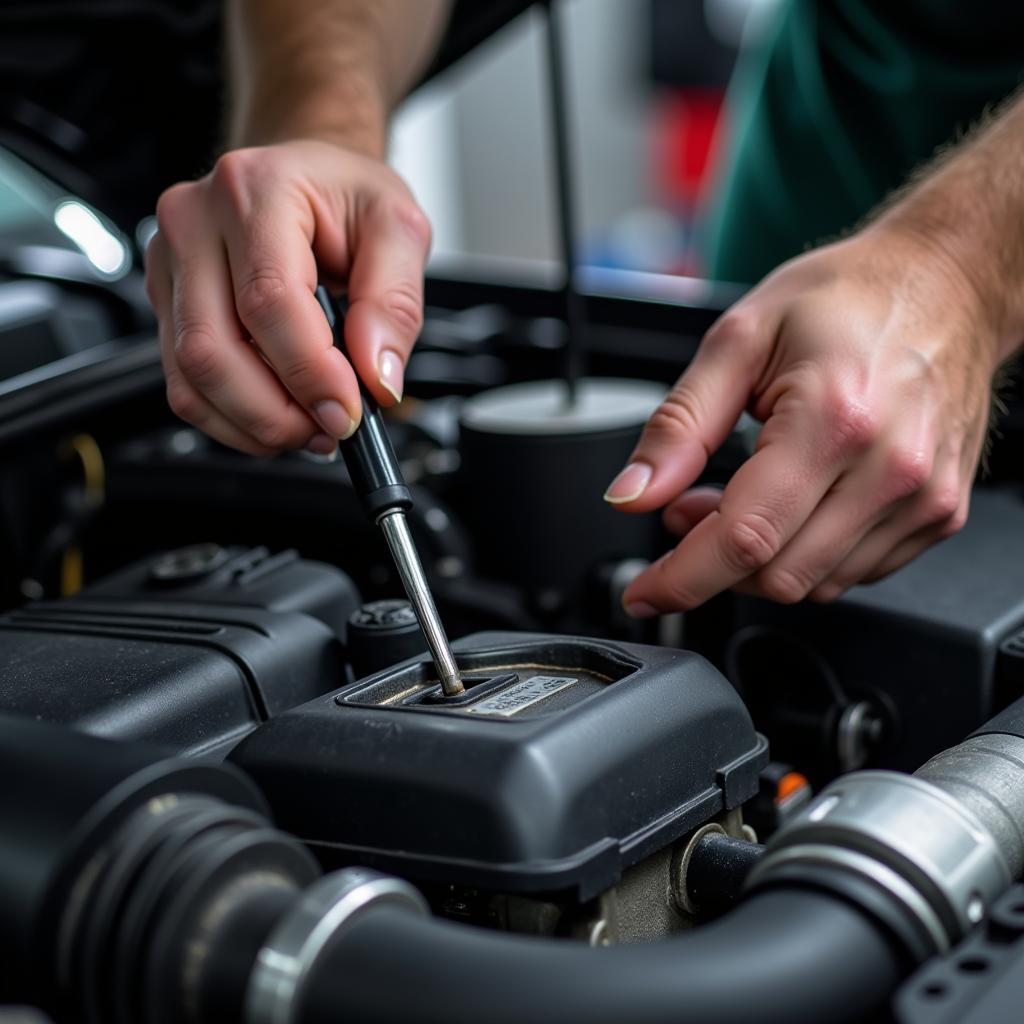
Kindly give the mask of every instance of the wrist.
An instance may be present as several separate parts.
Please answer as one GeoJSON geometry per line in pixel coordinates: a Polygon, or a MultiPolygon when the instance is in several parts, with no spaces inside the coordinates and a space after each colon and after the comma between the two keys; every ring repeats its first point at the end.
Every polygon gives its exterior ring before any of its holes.
{"type": "Polygon", "coordinates": [[[237,87],[228,140],[229,147],[264,145],[302,138],[312,138],[342,146],[368,157],[383,159],[387,148],[388,105],[381,86],[372,74],[350,68],[329,68],[325,75],[308,75],[297,81],[293,73],[286,77],[263,72],[245,87],[237,87]]]}
{"type": "Polygon", "coordinates": [[[388,109],[379,86],[367,77],[347,75],[328,83],[310,83],[303,89],[275,87],[273,82],[263,84],[237,105],[229,136],[229,148],[274,144],[301,139],[313,139],[334,144],[376,159],[383,159],[386,153],[388,109]]]}
{"type": "Polygon", "coordinates": [[[1003,362],[1018,351],[1024,338],[1024,251],[1017,238],[1024,197],[1016,170],[1024,122],[1024,101],[1011,99],[1002,113],[977,127],[967,141],[937,158],[930,170],[880,215],[874,226],[914,239],[924,246],[924,262],[944,266],[953,286],[965,291],[973,302],[979,325],[994,332],[997,362],[1003,362]]]}
{"type": "Polygon", "coordinates": [[[891,209],[861,232],[875,252],[889,253],[887,265],[908,276],[910,290],[923,302],[936,304],[935,314],[953,317],[968,325],[976,343],[995,369],[1018,351],[1024,338],[1024,313],[1016,299],[1017,289],[1006,278],[980,234],[948,221],[923,204],[917,206],[911,197],[891,209]]]}

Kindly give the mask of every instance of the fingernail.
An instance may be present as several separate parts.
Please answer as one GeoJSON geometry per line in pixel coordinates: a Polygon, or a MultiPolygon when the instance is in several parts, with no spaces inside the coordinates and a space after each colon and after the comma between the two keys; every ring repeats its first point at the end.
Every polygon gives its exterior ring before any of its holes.
{"type": "Polygon", "coordinates": [[[652,606],[644,602],[632,602],[623,604],[625,612],[629,617],[637,619],[646,619],[654,617],[660,614],[658,610],[652,606]]]}
{"type": "Polygon", "coordinates": [[[604,494],[604,500],[612,504],[621,504],[633,501],[640,497],[648,485],[653,474],[653,468],[646,463],[636,462],[628,465],[615,478],[604,494]]]}
{"type": "Polygon", "coordinates": [[[401,401],[404,387],[402,363],[396,354],[388,350],[384,350],[380,355],[378,366],[380,383],[394,398],[397,403],[401,401]]]}
{"type": "Polygon", "coordinates": [[[323,456],[330,456],[336,454],[337,450],[337,440],[325,434],[315,434],[307,443],[305,447],[307,451],[313,454],[323,456]]]}
{"type": "Polygon", "coordinates": [[[312,410],[326,433],[334,437],[344,440],[354,432],[355,426],[354,422],[348,413],[340,403],[335,400],[324,400],[314,405],[312,410]]]}

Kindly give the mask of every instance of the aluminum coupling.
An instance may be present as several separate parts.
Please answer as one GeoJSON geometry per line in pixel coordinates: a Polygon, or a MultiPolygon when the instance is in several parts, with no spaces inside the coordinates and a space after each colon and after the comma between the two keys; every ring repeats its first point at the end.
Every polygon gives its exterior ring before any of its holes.
{"type": "Polygon", "coordinates": [[[862,771],[849,774],[830,784],[804,811],[770,841],[765,855],[748,878],[747,888],[766,885],[783,874],[790,878],[824,869],[838,879],[845,877],[898,907],[937,952],[947,949],[983,917],[991,903],[1013,882],[1011,869],[995,837],[973,810],[943,788],[915,776],[886,771],[862,771]]]}
{"type": "Polygon", "coordinates": [[[247,987],[245,1003],[245,1024],[295,1024],[308,979],[332,940],[352,921],[370,907],[386,903],[423,916],[429,916],[429,907],[419,891],[405,881],[362,868],[347,868],[325,876],[310,886],[273,930],[259,953],[247,987]]]}

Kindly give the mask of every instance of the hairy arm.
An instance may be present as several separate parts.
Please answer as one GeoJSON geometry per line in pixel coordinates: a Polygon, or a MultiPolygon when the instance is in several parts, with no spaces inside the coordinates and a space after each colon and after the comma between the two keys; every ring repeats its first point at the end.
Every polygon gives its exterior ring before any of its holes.
{"type": "Polygon", "coordinates": [[[1024,341],[1024,232],[1020,229],[1024,219],[1024,91],[1019,91],[988,116],[960,144],[949,147],[884,204],[874,222],[882,231],[917,237],[932,249],[937,260],[948,259],[954,276],[959,274],[979,299],[986,318],[976,340],[995,344],[995,356],[1001,361],[1013,355],[1024,341]]]}
{"type": "Polygon", "coordinates": [[[950,148],[889,201],[867,225],[849,237],[787,262],[722,316],[705,338],[694,361],[652,418],[626,469],[610,487],[606,498],[628,512],[665,508],[665,524],[683,538],[675,549],[636,579],[624,595],[629,611],[638,616],[695,606],[729,587],[784,602],[833,599],[854,584],[879,580],[963,526],[988,424],[993,376],[1024,340],[1024,99],[1017,97],[955,147],[950,148]],[[755,452],[722,492],[691,487],[744,408],[764,423],[755,452]]]}
{"type": "Polygon", "coordinates": [[[301,136],[336,141],[375,158],[385,154],[387,115],[426,66],[438,42],[450,5],[449,0],[228,0],[227,21],[232,116],[230,138],[232,146],[261,145],[301,136]]]}

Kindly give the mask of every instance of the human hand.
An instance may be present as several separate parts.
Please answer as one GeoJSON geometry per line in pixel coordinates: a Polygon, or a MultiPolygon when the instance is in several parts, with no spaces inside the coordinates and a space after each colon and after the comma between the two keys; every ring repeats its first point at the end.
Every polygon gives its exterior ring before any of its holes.
{"type": "Polygon", "coordinates": [[[174,413],[226,445],[260,456],[300,446],[326,455],[355,430],[362,414],[356,371],[377,400],[387,406],[401,400],[404,367],[422,324],[422,277],[430,242],[430,225],[402,180],[383,163],[330,143],[302,140],[228,152],[203,180],[173,186],[161,197],[157,211],[159,230],[147,252],[147,291],[157,314],[168,401],[174,413]],[[346,346],[352,365],[332,343],[331,331],[314,294],[319,279],[336,286],[347,280],[346,346]]]}
{"type": "Polygon", "coordinates": [[[877,224],[855,236],[787,262],[720,318],[706,335],[693,362],[651,418],[626,468],[611,485],[605,498],[628,513],[664,508],[665,526],[683,538],[676,548],[642,573],[625,591],[624,605],[635,618],[694,607],[729,587],[785,603],[834,599],[853,584],[879,580],[962,527],[967,518],[970,489],[987,428],[992,376],[1000,360],[998,330],[966,275],[939,245],[877,224]],[[755,451],[721,492],[691,486],[745,409],[764,424],[755,451]]]}

